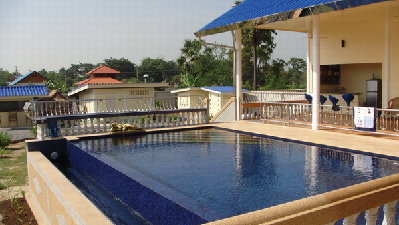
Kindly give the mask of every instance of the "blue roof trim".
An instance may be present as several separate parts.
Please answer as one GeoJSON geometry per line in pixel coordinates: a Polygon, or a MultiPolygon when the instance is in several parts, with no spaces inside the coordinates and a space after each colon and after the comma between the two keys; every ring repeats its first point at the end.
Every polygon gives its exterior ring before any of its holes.
{"type": "Polygon", "coordinates": [[[11,81],[10,85],[14,85],[18,83],[22,80],[34,73],[38,73],[35,71],[31,71],[33,72],[30,72],[26,74],[20,76],[12,82],[11,81]]]}
{"type": "Polygon", "coordinates": [[[82,85],[72,89],[73,90],[68,91],[67,95],[68,93],[68,96],[71,92],[72,93],[77,90],[86,86],[88,86],[88,84],[84,84],[86,85],[82,85]]]}
{"type": "Polygon", "coordinates": [[[41,96],[48,95],[48,91],[46,87],[43,85],[32,85],[30,86],[16,86],[0,87],[0,97],[4,97],[21,96],[41,96]]]}
{"type": "MultiPolygon", "coordinates": [[[[203,31],[217,29],[221,30],[208,33],[214,33],[223,32],[229,29],[221,29],[221,27],[227,26],[263,17],[275,15],[281,13],[288,13],[277,18],[273,18],[269,21],[262,21],[265,22],[273,22],[284,19],[282,17],[289,17],[289,13],[295,10],[310,8],[310,13],[317,14],[324,12],[332,11],[365,5],[389,0],[339,0],[335,1],[327,0],[298,0],[294,1],[290,0],[244,0],[243,2],[229,10],[199,30],[196,34],[198,36],[203,36],[207,34],[203,31]],[[314,8],[318,6],[326,6],[323,8],[314,8]]],[[[240,27],[234,28],[239,29],[240,27]]]]}
{"type": "MultiPolygon", "coordinates": [[[[201,87],[201,89],[210,90],[215,92],[226,93],[230,93],[234,92],[234,88],[231,86],[216,86],[212,87],[201,87]]],[[[243,89],[241,90],[243,91],[247,91],[249,90],[243,89]]]]}

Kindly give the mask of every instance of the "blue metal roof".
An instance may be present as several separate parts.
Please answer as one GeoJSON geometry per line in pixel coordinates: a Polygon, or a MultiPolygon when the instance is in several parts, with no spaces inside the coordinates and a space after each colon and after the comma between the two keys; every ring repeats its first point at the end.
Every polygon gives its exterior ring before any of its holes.
{"type": "Polygon", "coordinates": [[[0,87],[0,97],[22,96],[39,96],[48,95],[48,91],[46,87],[43,85],[38,85],[36,86],[33,85],[29,86],[14,86],[0,87]]]}
{"type": "Polygon", "coordinates": [[[16,84],[30,75],[34,73],[38,73],[35,71],[31,71],[33,72],[30,72],[26,74],[20,76],[10,83],[9,85],[14,85],[16,84]]]}
{"type": "MultiPolygon", "coordinates": [[[[292,11],[296,10],[309,8],[309,12],[306,15],[332,11],[370,4],[387,0],[338,0],[336,1],[328,0],[254,0],[244,0],[243,2],[234,7],[199,30],[196,34],[198,36],[203,36],[208,34],[204,31],[218,29],[217,31],[209,32],[209,34],[214,33],[223,32],[227,30],[231,30],[234,28],[226,29],[221,29],[221,27],[227,26],[268,16],[284,13],[287,13],[276,18],[270,18],[263,21],[257,21],[263,23],[269,23],[284,19],[283,17],[290,18],[292,11]]],[[[240,24],[235,27],[235,30],[246,26],[245,24],[240,24]]],[[[256,26],[256,21],[255,24],[251,24],[256,26]]]]}
{"type": "MultiPolygon", "coordinates": [[[[213,87],[202,87],[200,88],[206,91],[210,91],[222,93],[230,93],[234,92],[234,88],[231,86],[217,86],[213,87]]],[[[247,91],[246,89],[242,89],[242,91],[247,91]]]]}

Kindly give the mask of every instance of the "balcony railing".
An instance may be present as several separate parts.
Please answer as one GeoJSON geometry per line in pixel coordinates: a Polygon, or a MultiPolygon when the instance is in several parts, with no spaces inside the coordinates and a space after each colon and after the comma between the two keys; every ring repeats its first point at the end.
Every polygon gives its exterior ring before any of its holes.
{"type": "Polygon", "coordinates": [[[26,104],[24,108],[26,113],[37,125],[37,138],[41,140],[48,136],[62,136],[101,133],[110,131],[111,123],[115,121],[119,124],[129,124],[144,128],[150,128],[194,125],[208,123],[208,105],[207,100],[197,96],[190,96],[188,97],[148,98],[128,98],[106,99],[75,100],[63,101],[33,101],[26,104]]]}
{"type": "Polygon", "coordinates": [[[30,118],[49,117],[67,115],[81,115],[97,113],[113,113],[134,112],[157,111],[162,111],[192,108],[190,109],[206,108],[207,106],[206,100],[198,96],[189,96],[187,97],[175,97],[155,98],[151,97],[141,98],[126,98],[104,99],[71,100],[65,101],[31,101],[24,106],[25,111],[30,118]]]}
{"type": "Polygon", "coordinates": [[[304,95],[304,94],[306,90],[302,89],[286,89],[282,90],[278,90],[260,91],[249,91],[244,94],[244,101],[248,103],[249,102],[255,103],[256,102],[279,102],[283,101],[285,102],[296,101],[300,101],[305,100],[304,95]]]}
{"type": "Polygon", "coordinates": [[[354,225],[361,224],[374,225],[378,224],[391,225],[397,224],[395,216],[399,195],[399,175],[395,174],[390,176],[355,185],[295,201],[256,211],[208,223],[207,225],[239,225],[243,224],[250,225],[266,224],[273,225],[297,225],[301,224],[312,225],[334,225],[338,221],[345,225],[354,225]]]}
{"type": "MultiPolygon", "coordinates": [[[[265,120],[277,123],[281,123],[285,125],[292,124],[311,125],[312,111],[311,104],[297,103],[266,102],[264,103],[243,103],[243,112],[242,119],[247,120],[265,120]]],[[[350,129],[354,128],[354,122],[353,107],[341,106],[334,111],[331,105],[323,105],[319,107],[320,112],[319,125],[324,127],[328,127],[340,129],[350,129]]],[[[376,131],[381,133],[399,135],[399,110],[389,109],[377,109],[376,127],[376,131]]]]}
{"type": "Polygon", "coordinates": [[[377,109],[377,113],[378,117],[377,122],[377,130],[388,133],[399,133],[399,110],[391,109],[377,109]]]}

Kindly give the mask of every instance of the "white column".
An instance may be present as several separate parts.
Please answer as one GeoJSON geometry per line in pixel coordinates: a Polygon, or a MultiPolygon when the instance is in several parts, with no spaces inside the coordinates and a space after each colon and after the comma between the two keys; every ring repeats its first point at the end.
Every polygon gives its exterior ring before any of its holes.
{"type": "Polygon", "coordinates": [[[312,89],[312,70],[311,65],[312,67],[311,60],[311,46],[312,30],[311,31],[312,26],[311,19],[310,16],[307,20],[307,55],[306,59],[307,65],[307,80],[306,93],[311,94],[313,90],[312,89]]]}
{"type": "Polygon", "coordinates": [[[242,79],[242,29],[238,29],[234,32],[235,36],[235,40],[234,44],[235,52],[236,72],[235,76],[236,86],[235,84],[236,92],[236,120],[240,120],[241,115],[242,115],[240,102],[241,102],[242,79]]]}
{"type": "Polygon", "coordinates": [[[388,108],[388,102],[390,97],[389,95],[390,89],[389,91],[390,77],[390,28],[389,13],[389,9],[386,9],[385,16],[385,31],[384,52],[383,70],[382,77],[382,108],[388,108]]]}
{"type": "Polygon", "coordinates": [[[319,17],[318,15],[314,15],[313,17],[312,15],[312,33],[313,38],[312,43],[312,52],[313,76],[313,80],[312,84],[313,88],[313,93],[312,98],[313,96],[312,107],[312,130],[316,130],[318,129],[319,119],[319,110],[320,88],[320,44],[319,21],[319,17]]]}

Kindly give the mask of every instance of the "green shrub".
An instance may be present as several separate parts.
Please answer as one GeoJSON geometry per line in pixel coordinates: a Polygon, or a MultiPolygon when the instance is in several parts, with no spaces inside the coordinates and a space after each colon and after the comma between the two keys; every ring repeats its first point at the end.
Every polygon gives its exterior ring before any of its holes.
{"type": "Polygon", "coordinates": [[[8,134],[4,132],[0,132],[0,148],[4,148],[10,144],[11,142],[11,138],[8,134]]]}
{"type": "Polygon", "coordinates": [[[33,126],[32,127],[30,130],[34,137],[38,136],[37,135],[37,126],[35,125],[33,126]]]}

